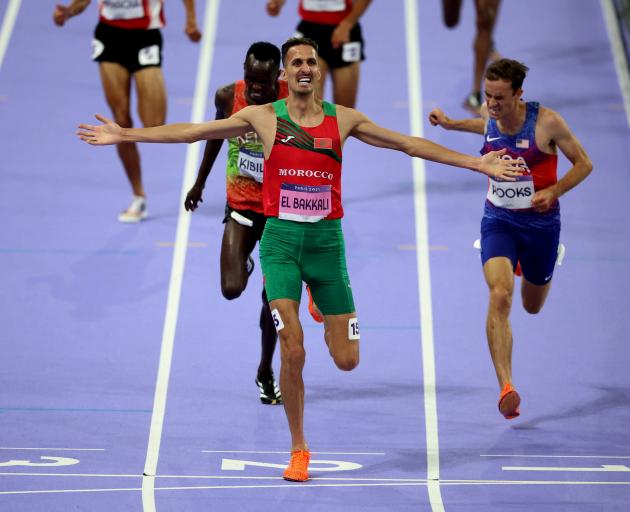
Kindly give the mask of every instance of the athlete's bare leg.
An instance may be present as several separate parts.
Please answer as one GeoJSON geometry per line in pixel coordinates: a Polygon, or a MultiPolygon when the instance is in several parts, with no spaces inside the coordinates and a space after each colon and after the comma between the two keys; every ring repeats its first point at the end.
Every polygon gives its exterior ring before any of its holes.
{"type": "MultiPolygon", "coordinates": [[[[257,238],[252,228],[239,224],[229,217],[225,225],[220,257],[221,287],[223,296],[229,300],[239,297],[245,289],[248,283],[247,260],[256,245],[257,238]]],[[[257,374],[258,379],[262,380],[270,377],[272,373],[272,361],[277,341],[277,335],[264,290],[261,298],[263,302],[260,317],[261,339],[261,357],[257,374]]]]}
{"type": "Polygon", "coordinates": [[[324,315],[325,339],[330,353],[334,361],[338,368],[345,371],[349,371],[355,368],[359,362],[359,339],[354,340],[349,338],[349,321],[356,318],[356,313],[338,315],[324,315]]]}
{"type": "Polygon", "coordinates": [[[522,303],[524,308],[528,313],[533,314],[539,313],[544,305],[550,289],[551,281],[543,285],[536,285],[531,283],[524,278],[522,278],[521,293],[522,303]]]}
{"type": "Polygon", "coordinates": [[[448,28],[453,28],[459,23],[459,19],[461,10],[461,6],[462,0],[442,0],[443,13],[443,17],[444,23],[448,28]]]}
{"type": "Polygon", "coordinates": [[[272,373],[272,363],[277,341],[277,334],[265,290],[263,288],[262,295],[262,305],[260,317],[261,341],[261,356],[257,376],[259,380],[270,377],[272,373]]]}
{"type": "Polygon", "coordinates": [[[360,62],[354,62],[352,64],[338,68],[332,69],[331,73],[333,85],[333,97],[334,103],[351,108],[355,108],[358,91],[359,78],[360,74],[360,62]]]}
{"type": "Polygon", "coordinates": [[[166,93],[162,71],[160,67],[155,66],[139,69],[133,76],[135,81],[138,100],[138,114],[144,126],[148,127],[161,125],[165,123],[167,106],[166,93]]]}
{"type": "Polygon", "coordinates": [[[277,299],[270,302],[271,311],[276,310],[283,325],[278,331],[281,350],[280,388],[291,435],[292,451],[309,449],[305,438],[303,417],[304,413],[304,384],[302,374],[305,360],[304,337],[302,327],[299,320],[299,303],[289,299],[277,299]]]}
{"type": "Polygon", "coordinates": [[[512,348],[513,340],[509,317],[511,309],[514,284],[514,271],[510,259],[505,257],[497,257],[489,259],[485,264],[483,268],[490,295],[487,317],[486,328],[489,349],[499,384],[499,388],[503,389],[506,384],[512,382],[512,348]]]}
{"type": "Polygon", "coordinates": [[[476,12],[476,34],[474,42],[474,67],[473,86],[472,93],[479,93],[481,90],[481,86],[486,68],[491,55],[494,49],[493,40],[493,33],[497,17],[500,4],[500,0],[475,0],[476,12]]]}
{"type": "Polygon", "coordinates": [[[248,281],[247,266],[247,259],[253,250],[257,241],[255,234],[250,227],[239,224],[231,218],[228,218],[225,224],[224,232],[222,241],[220,261],[221,279],[221,288],[223,296],[229,300],[238,298],[245,289],[248,281]]]}
{"type": "MultiPolygon", "coordinates": [[[[101,79],[106,100],[110,108],[115,122],[124,127],[132,127],[132,122],[130,111],[130,88],[131,78],[128,70],[119,64],[111,62],[100,62],[99,67],[101,79]]],[[[139,196],[145,196],[141,176],[139,152],[135,143],[122,143],[117,145],[117,152],[122,162],[134,195],[139,196]]]]}

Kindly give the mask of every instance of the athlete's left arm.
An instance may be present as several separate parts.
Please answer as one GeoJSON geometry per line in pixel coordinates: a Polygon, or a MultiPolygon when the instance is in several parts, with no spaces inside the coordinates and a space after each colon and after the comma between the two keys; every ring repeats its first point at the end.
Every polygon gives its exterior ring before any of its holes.
{"type": "Polygon", "coordinates": [[[377,125],[363,114],[353,109],[337,106],[339,126],[342,142],[347,136],[352,136],[372,146],[391,149],[403,152],[410,156],[480,172],[496,179],[507,181],[515,181],[522,173],[515,160],[499,158],[504,154],[505,150],[490,152],[480,157],[475,157],[457,152],[423,138],[409,136],[377,125]]]}
{"type": "Polygon", "coordinates": [[[593,168],[591,160],[580,142],[572,132],[564,119],[557,113],[544,107],[539,115],[541,135],[557,147],[573,165],[567,172],[556,184],[536,192],[532,199],[532,205],[538,211],[547,211],[559,197],[579,184],[589,175],[593,168]]]}
{"type": "Polygon", "coordinates": [[[350,41],[350,32],[358,22],[358,21],[367,9],[371,2],[371,0],[355,0],[349,14],[337,26],[333,32],[331,39],[331,45],[335,48],[339,48],[341,45],[350,41]]]}
{"type": "Polygon", "coordinates": [[[194,42],[198,42],[202,36],[197,24],[195,9],[195,0],[183,0],[184,5],[186,13],[186,21],[185,32],[189,39],[194,42]]]}

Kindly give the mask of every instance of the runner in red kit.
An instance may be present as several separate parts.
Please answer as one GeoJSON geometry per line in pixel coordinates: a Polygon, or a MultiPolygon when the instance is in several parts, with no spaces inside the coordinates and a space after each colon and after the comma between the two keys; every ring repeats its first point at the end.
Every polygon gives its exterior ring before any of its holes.
{"type": "MultiPolygon", "coordinates": [[[[331,73],[334,103],[354,108],[356,104],[361,62],[365,60],[364,41],[359,20],[367,9],[372,0],[300,0],[298,9],[301,20],[297,28],[296,36],[310,38],[318,44],[318,50],[321,78],[317,83],[317,94],[322,99],[327,75],[331,73]]],[[[286,0],[267,0],[267,12],[272,16],[278,16],[286,0]]]]}
{"type": "Polygon", "coordinates": [[[359,111],[321,101],[315,95],[315,85],[320,76],[316,42],[305,38],[292,38],[282,46],[284,73],[289,89],[289,98],[265,105],[247,107],[229,118],[201,123],[183,123],[151,128],[126,129],[99,115],[100,125],[80,124],[78,134],[81,139],[93,145],[114,144],[123,141],[148,142],[183,142],[240,136],[254,130],[263,143],[265,162],[263,189],[265,214],[268,218],[261,242],[260,253],[265,285],[281,346],[280,386],[291,435],[292,459],[283,476],[286,480],[307,481],[310,455],[304,432],[304,385],[302,373],[305,362],[304,336],[299,317],[299,303],[303,281],[311,286],[315,299],[324,316],[325,341],[332,358],[338,368],[349,372],[359,363],[359,328],[346,266],[344,241],[341,226],[342,208],[340,182],[343,144],[350,136],[373,146],[400,151],[412,156],[469,169],[497,178],[514,181],[522,173],[514,161],[500,158],[505,151],[490,152],[482,157],[463,155],[419,137],[412,137],[378,126],[359,111]]]}
{"type": "MultiPolygon", "coordinates": [[[[135,82],[138,104],[138,114],[144,126],[156,126],[164,123],[166,114],[166,94],[161,66],[162,62],[162,37],[160,28],[164,26],[163,0],[99,0],[99,22],[94,32],[92,59],[98,62],[102,84],[106,99],[115,120],[120,126],[131,127],[132,122],[130,106],[131,82],[135,82]]],[[[139,222],[147,216],[146,196],[142,180],[139,151],[134,143],[122,143],[116,147],[132,189],[133,197],[130,206],[117,217],[120,222],[131,223],[139,222]]],[[[62,27],[68,19],[83,12],[91,0],[73,0],[68,6],[57,5],[53,15],[54,22],[62,27]]],[[[197,26],[193,0],[184,0],[186,15],[185,32],[191,41],[197,42],[202,38],[197,26]]]]}

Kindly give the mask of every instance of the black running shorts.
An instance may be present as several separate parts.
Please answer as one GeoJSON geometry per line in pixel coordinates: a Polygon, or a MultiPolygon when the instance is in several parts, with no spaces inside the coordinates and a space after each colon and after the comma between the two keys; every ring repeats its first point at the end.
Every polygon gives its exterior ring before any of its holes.
{"type": "Polygon", "coordinates": [[[122,29],[101,22],[96,27],[92,44],[92,59],[97,62],[114,62],[124,66],[131,74],[145,67],[160,67],[162,62],[162,37],[160,29],[122,29]]]}
{"type": "Polygon", "coordinates": [[[365,60],[364,49],[364,43],[360,24],[357,23],[350,32],[350,42],[346,43],[339,48],[335,49],[332,47],[331,40],[332,34],[336,27],[335,25],[329,25],[321,24],[305,21],[301,21],[297,28],[298,35],[312,39],[318,44],[318,54],[326,63],[331,69],[343,67],[365,60]]]}

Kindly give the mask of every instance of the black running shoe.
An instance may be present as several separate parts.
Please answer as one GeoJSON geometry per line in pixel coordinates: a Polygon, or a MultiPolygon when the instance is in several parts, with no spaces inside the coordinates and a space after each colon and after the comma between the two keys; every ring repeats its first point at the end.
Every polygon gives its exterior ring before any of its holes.
{"type": "Polygon", "coordinates": [[[279,387],[272,374],[271,376],[262,380],[262,381],[257,378],[256,377],[255,382],[259,389],[260,393],[259,398],[260,396],[261,403],[269,405],[283,404],[282,397],[279,387]]]}
{"type": "Polygon", "coordinates": [[[255,266],[253,258],[251,256],[248,256],[246,264],[247,275],[249,276],[251,275],[253,271],[255,266]]]}

